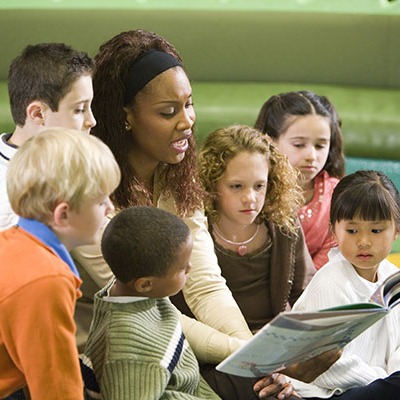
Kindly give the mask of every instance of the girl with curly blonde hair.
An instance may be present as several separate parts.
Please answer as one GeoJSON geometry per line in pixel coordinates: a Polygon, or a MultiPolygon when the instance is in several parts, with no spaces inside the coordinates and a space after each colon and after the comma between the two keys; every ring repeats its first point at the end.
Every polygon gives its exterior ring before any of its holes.
{"type": "MultiPolygon", "coordinates": [[[[209,222],[209,229],[214,241],[214,246],[223,275],[251,330],[255,332],[268,322],[281,311],[288,309],[297,300],[314,273],[315,269],[307,248],[297,215],[302,197],[296,172],[270,139],[254,128],[242,125],[233,125],[210,133],[199,153],[199,169],[200,179],[208,196],[205,203],[206,214],[209,222]]],[[[219,373],[211,366],[203,366],[203,374],[213,387],[226,387],[226,377],[219,373]]]]}
{"type": "MultiPolygon", "coordinates": [[[[215,248],[222,271],[252,331],[256,331],[279,312],[287,307],[287,302],[293,304],[315,271],[312,261],[306,247],[303,234],[298,221],[297,214],[302,197],[296,172],[287,159],[277,148],[269,138],[257,130],[246,125],[234,125],[211,132],[207,138],[199,154],[199,167],[200,179],[208,196],[205,202],[205,208],[209,223],[209,229],[214,239],[215,248]],[[257,280],[262,275],[263,279],[257,285],[264,300],[258,303],[264,306],[258,310],[252,307],[247,312],[242,302],[250,300],[244,285],[257,280]],[[239,268],[246,268],[250,262],[253,266],[253,273],[249,274],[246,269],[239,272],[239,268]],[[236,279],[231,281],[231,273],[236,279]]],[[[252,289],[251,298],[255,296],[254,286],[250,285],[252,289]]]]}
{"type": "Polygon", "coordinates": [[[275,224],[282,232],[287,234],[292,233],[296,235],[298,231],[296,221],[297,210],[301,205],[301,192],[297,182],[297,175],[288,163],[287,158],[276,149],[271,140],[260,136],[259,132],[247,126],[232,126],[215,131],[209,135],[205,144],[200,153],[200,168],[201,180],[205,189],[209,196],[205,206],[208,217],[211,222],[216,223],[220,217],[218,207],[218,183],[226,172],[228,163],[241,152],[247,152],[253,154],[259,153],[267,164],[268,170],[264,172],[268,175],[267,189],[264,203],[260,213],[256,218],[256,222],[260,223],[267,220],[275,224]]]}

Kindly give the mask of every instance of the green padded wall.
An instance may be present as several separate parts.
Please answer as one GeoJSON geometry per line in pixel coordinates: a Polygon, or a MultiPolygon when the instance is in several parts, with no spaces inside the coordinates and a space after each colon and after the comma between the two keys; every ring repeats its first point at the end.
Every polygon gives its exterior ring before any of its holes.
{"type": "Polygon", "coordinates": [[[181,51],[193,81],[207,81],[307,82],[384,87],[400,87],[400,53],[397,48],[400,35],[400,4],[383,0],[318,0],[310,1],[280,0],[160,0],[156,1],[122,0],[118,1],[102,0],[14,0],[0,2],[0,35],[4,44],[0,61],[0,79],[5,79],[10,60],[28,43],[42,41],[63,41],[94,54],[101,43],[122,30],[142,27],[164,35],[181,51]]]}

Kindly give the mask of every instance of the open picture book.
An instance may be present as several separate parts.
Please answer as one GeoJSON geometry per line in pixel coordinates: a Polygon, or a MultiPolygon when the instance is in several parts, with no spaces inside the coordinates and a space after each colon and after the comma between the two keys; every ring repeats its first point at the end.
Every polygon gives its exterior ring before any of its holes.
{"type": "Polygon", "coordinates": [[[322,310],[306,312],[282,312],[257,332],[249,342],[218,365],[216,369],[222,372],[245,377],[261,377],[280,370],[297,363],[305,361],[326,351],[337,348],[341,348],[387,314],[395,306],[400,302],[400,271],[386,279],[373,295],[368,303],[360,303],[341,306],[322,310]]]}

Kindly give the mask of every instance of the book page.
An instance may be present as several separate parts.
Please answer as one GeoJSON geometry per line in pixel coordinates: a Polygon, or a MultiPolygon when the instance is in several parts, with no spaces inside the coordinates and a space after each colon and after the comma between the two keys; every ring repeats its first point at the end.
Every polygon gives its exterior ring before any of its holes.
{"type": "Polygon", "coordinates": [[[377,304],[387,308],[391,308],[398,304],[400,300],[400,271],[390,276],[389,276],[375,292],[371,297],[370,301],[377,304]]]}

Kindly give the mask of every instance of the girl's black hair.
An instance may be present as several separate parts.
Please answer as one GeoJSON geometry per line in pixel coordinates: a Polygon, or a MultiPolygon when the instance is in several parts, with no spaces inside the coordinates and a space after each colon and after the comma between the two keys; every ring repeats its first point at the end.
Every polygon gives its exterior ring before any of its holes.
{"type": "Polygon", "coordinates": [[[357,217],[365,221],[386,220],[393,220],[397,227],[400,227],[400,199],[399,192],[394,184],[389,177],[380,171],[366,170],[359,170],[342,178],[336,187],[332,196],[330,214],[330,222],[332,226],[337,222],[344,220],[351,220],[357,217]]]}

